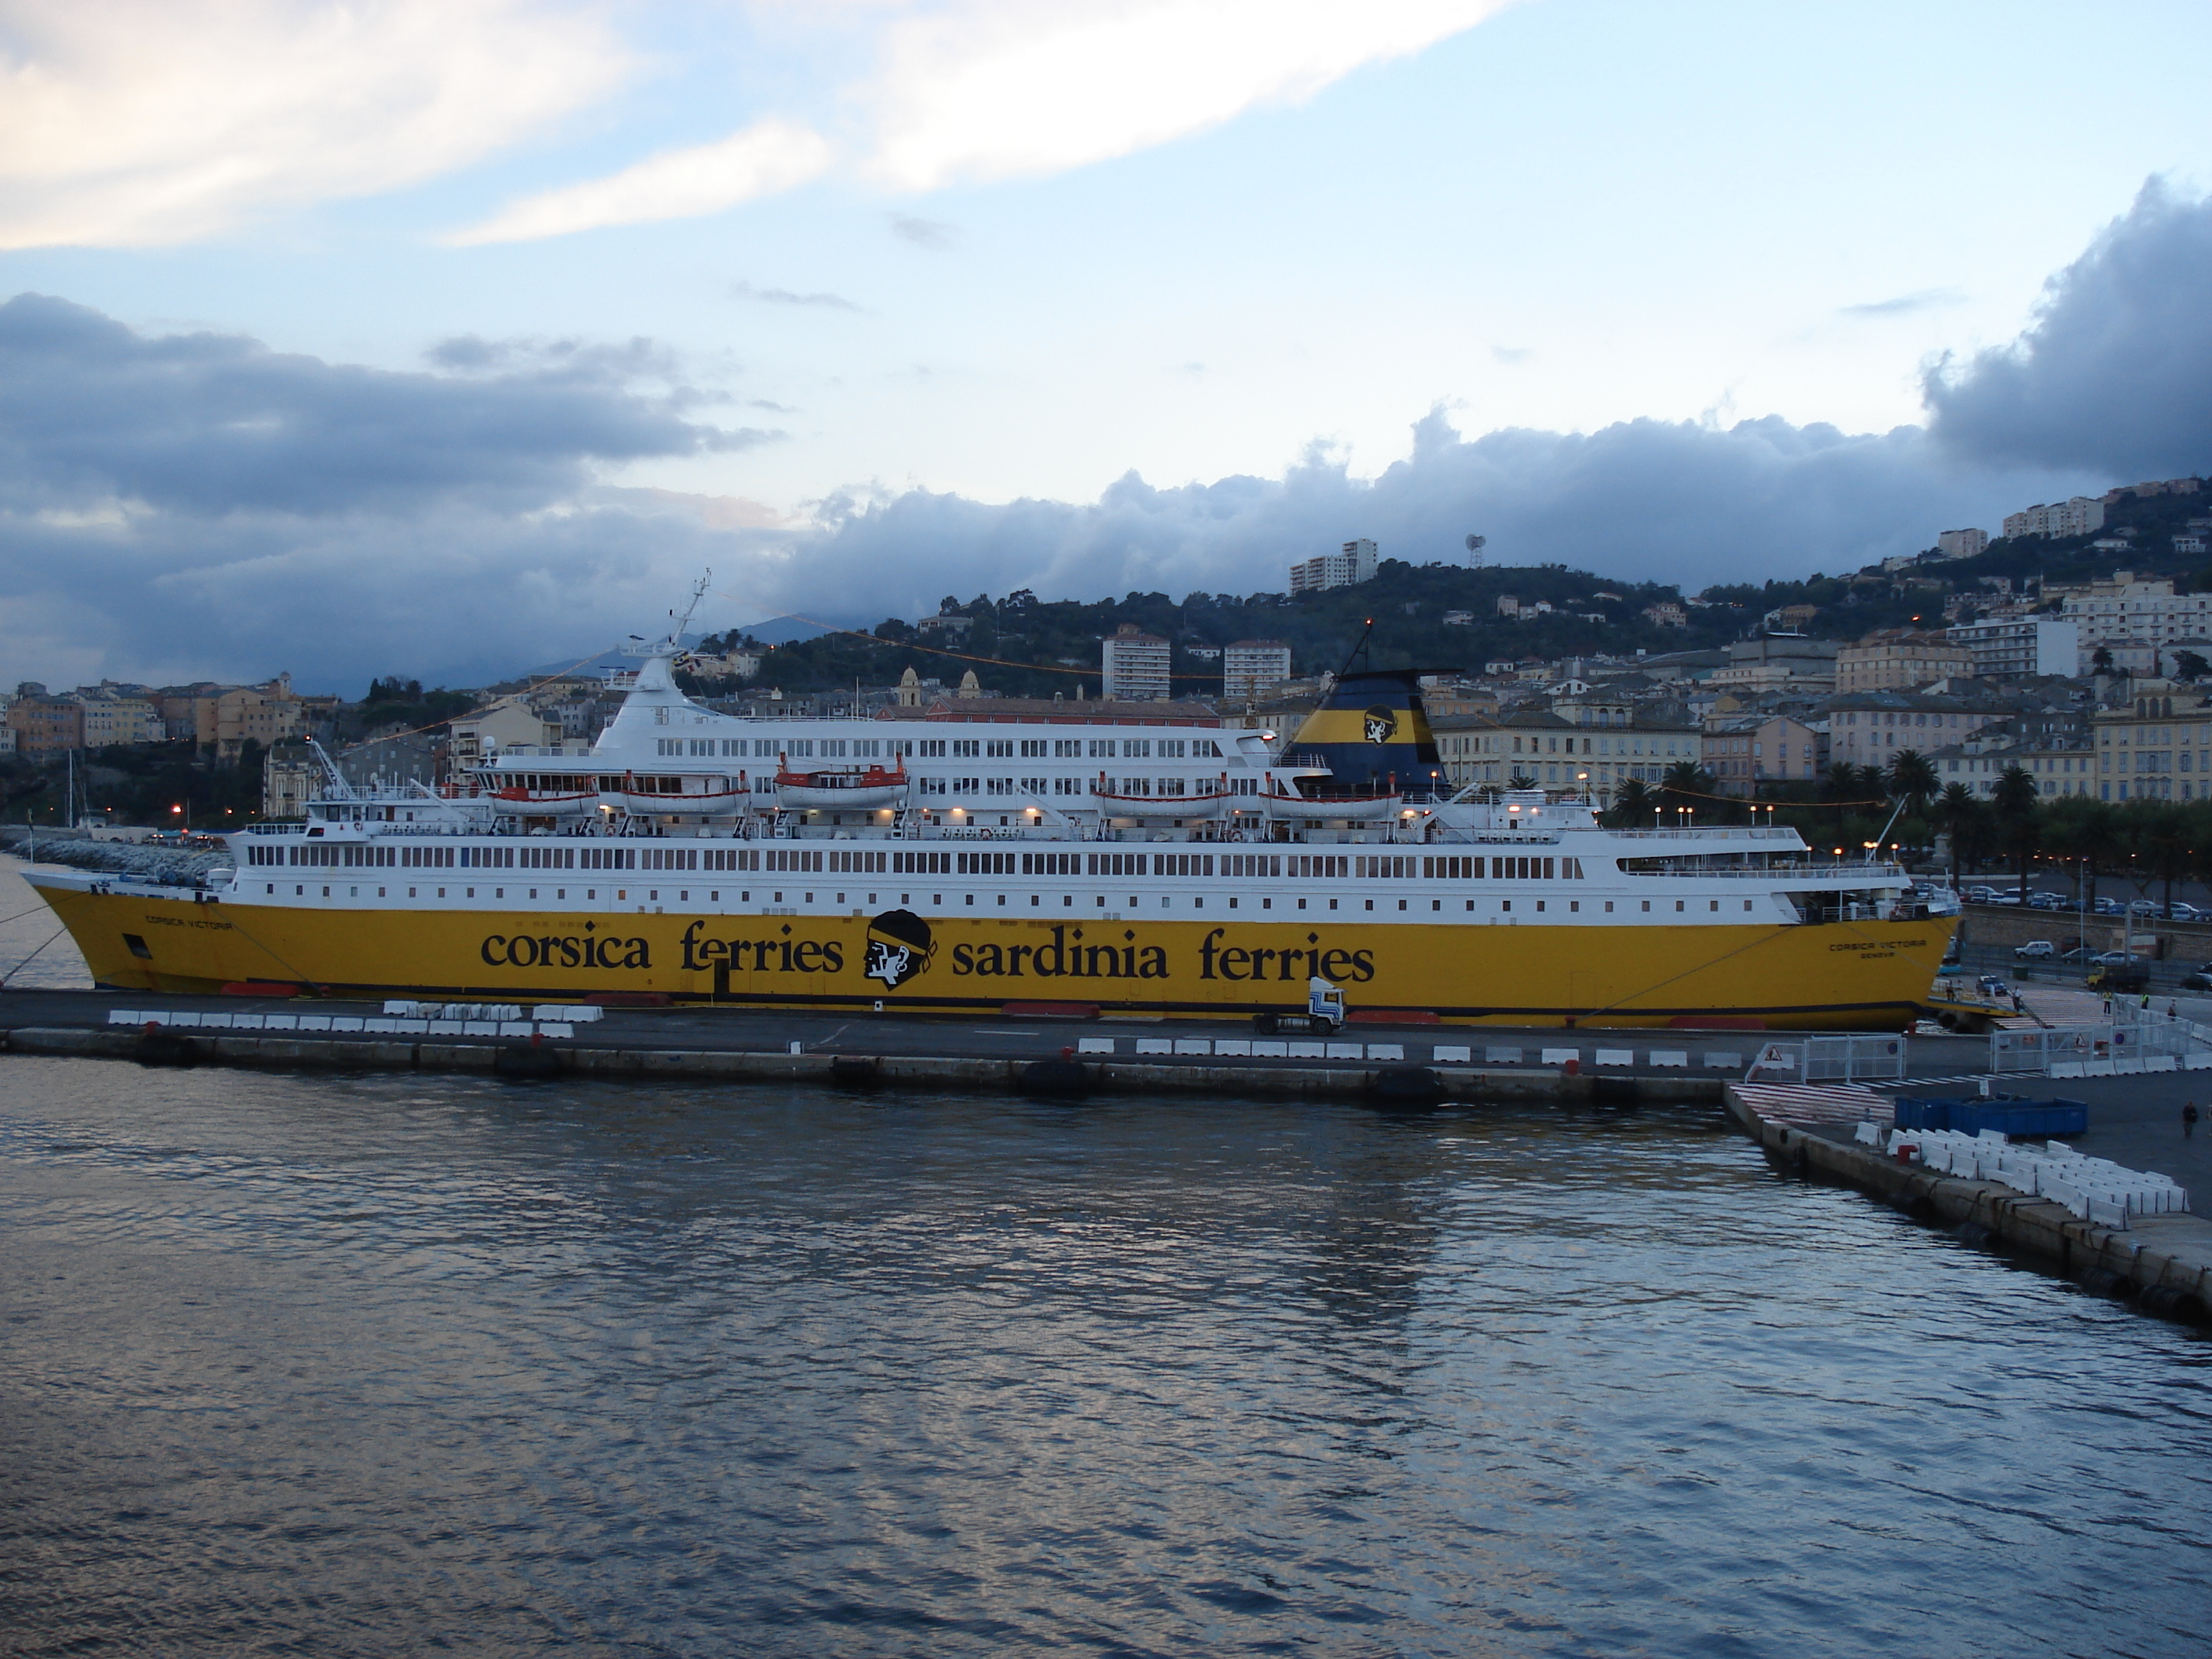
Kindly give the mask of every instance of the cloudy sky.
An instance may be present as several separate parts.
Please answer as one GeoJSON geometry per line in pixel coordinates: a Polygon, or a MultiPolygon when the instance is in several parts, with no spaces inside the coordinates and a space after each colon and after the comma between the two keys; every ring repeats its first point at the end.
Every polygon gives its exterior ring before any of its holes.
{"type": "Polygon", "coordinates": [[[1702,0],[0,0],[0,678],[173,679],[293,671],[303,684],[350,690],[384,671],[463,682],[584,653],[659,621],[694,574],[714,569],[713,626],[788,611],[860,623],[1024,585],[1051,596],[1280,587],[1285,563],[1358,534],[1411,560],[1450,557],[1479,530],[1499,563],[1558,560],[1689,586],[1855,565],[2051,495],[2212,466],[2212,125],[2202,85],[2212,24],[2203,0],[2081,4],[1702,0]]]}

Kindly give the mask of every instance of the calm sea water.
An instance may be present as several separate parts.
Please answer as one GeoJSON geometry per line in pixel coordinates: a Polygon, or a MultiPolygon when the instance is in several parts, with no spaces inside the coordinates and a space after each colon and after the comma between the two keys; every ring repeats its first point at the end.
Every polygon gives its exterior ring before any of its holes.
{"type": "Polygon", "coordinates": [[[2202,1654],[2212,1521],[2212,1346],[1920,1231],[1850,1194],[1786,1183],[1705,1118],[1455,1109],[1422,1118],[1233,1098],[1047,1106],[990,1097],[149,1072],[117,1062],[0,1060],[0,1649],[12,1654],[1135,1654],[1517,1655],[2202,1654]]]}

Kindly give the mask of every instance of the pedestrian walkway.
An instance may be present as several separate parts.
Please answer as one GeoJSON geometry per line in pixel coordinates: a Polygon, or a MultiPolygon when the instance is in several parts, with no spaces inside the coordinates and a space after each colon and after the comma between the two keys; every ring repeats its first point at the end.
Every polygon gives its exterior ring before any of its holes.
{"type": "Polygon", "coordinates": [[[1732,1085],[1732,1091],[1760,1119],[1792,1127],[1821,1128],[1869,1122],[1886,1127],[1894,1123],[1894,1108],[1891,1100],[1873,1088],[1860,1085],[1765,1085],[1744,1083],[1732,1085]]]}

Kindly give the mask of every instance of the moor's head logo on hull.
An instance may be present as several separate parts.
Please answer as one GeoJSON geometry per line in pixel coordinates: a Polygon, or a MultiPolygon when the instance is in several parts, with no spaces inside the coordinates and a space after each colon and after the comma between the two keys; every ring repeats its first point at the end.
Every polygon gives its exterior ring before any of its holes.
{"type": "Polygon", "coordinates": [[[932,930],[923,919],[902,908],[882,913],[872,920],[868,927],[864,970],[866,977],[881,981],[888,988],[895,988],[922,972],[928,966],[933,949],[932,930]]]}
{"type": "Polygon", "coordinates": [[[1364,737],[1367,743],[1381,744],[1390,742],[1397,732],[1398,720],[1397,712],[1385,707],[1376,706],[1366,709],[1363,715],[1364,737]]]}

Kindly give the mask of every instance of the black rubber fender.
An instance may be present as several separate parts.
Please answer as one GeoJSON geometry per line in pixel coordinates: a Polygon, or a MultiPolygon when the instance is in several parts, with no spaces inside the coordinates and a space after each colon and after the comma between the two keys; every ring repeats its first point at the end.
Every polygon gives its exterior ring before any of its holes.
{"type": "Polygon", "coordinates": [[[1090,1068],[1072,1060],[1046,1060],[1030,1062],[1018,1074],[1017,1085],[1022,1094],[1041,1097],[1079,1098],[1090,1093],[1094,1081],[1090,1068]]]}
{"type": "Polygon", "coordinates": [[[196,1066],[203,1057],[200,1047],[195,1039],[164,1030],[143,1032],[137,1039],[133,1057],[142,1065],[185,1067],[196,1066]]]}
{"type": "Polygon", "coordinates": [[[544,1079],[560,1077],[563,1070],[558,1053],[547,1047],[526,1043],[514,1043],[502,1046],[495,1052],[494,1073],[500,1077],[515,1079],[544,1079]]]}
{"type": "Polygon", "coordinates": [[[1419,1108],[1432,1106],[1445,1099],[1447,1091],[1442,1077],[1431,1067],[1420,1066],[1387,1066],[1370,1074],[1365,1089],[1369,1100],[1378,1106],[1398,1108],[1419,1108]]]}

